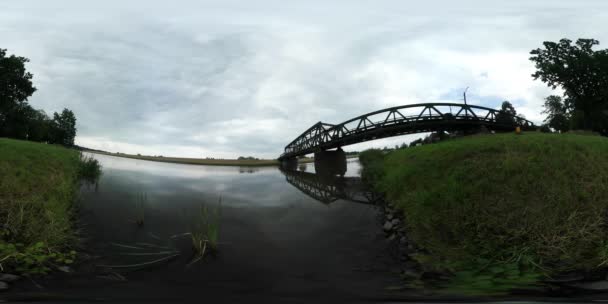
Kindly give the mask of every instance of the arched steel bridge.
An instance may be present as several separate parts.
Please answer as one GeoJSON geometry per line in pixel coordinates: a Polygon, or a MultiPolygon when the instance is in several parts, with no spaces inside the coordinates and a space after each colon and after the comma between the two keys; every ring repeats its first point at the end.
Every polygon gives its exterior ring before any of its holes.
{"type": "Polygon", "coordinates": [[[422,103],[393,107],[365,114],[336,125],[320,122],[315,124],[304,132],[285,147],[284,152],[278,160],[285,160],[308,154],[371,140],[407,134],[437,131],[451,131],[472,129],[484,126],[490,130],[497,131],[512,131],[517,126],[524,128],[535,128],[533,123],[521,117],[511,115],[495,109],[479,106],[454,103],[422,103]]]}

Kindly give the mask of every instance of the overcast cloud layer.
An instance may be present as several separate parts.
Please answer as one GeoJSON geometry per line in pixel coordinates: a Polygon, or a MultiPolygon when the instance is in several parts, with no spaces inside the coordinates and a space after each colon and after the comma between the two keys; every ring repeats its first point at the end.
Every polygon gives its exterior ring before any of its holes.
{"type": "MultiPolygon", "coordinates": [[[[333,1],[192,1],[46,1],[20,1],[0,2],[0,47],[31,60],[27,67],[34,75],[34,82],[38,90],[30,100],[33,106],[52,113],[66,107],[72,109],[78,118],[76,143],[92,148],[130,153],[195,157],[278,156],[286,144],[317,121],[337,123],[362,114],[390,106],[424,102],[460,102],[463,89],[469,85],[469,103],[497,108],[502,100],[509,100],[528,118],[540,124],[543,98],[552,93],[544,84],[531,78],[534,67],[528,59],[530,50],[541,46],[543,41],[564,38],[594,38],[607,43],[608,10],[604,1],[333,1]]],[[[347,150],[400,143],[420,136],[382,140],[351,146],[347,150]]]]}

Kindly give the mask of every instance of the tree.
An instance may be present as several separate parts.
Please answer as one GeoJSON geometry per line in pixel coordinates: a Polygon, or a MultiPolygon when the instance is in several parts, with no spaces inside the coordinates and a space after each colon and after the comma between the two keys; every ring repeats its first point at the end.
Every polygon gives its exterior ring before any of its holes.
{"type": "Polygon", "coordinates": [[[547,114],[547,118],[543,121],[547,126],[556,130],[562,132],[568,131],[570,127],[570,122],[571,116],[566,106],[563,102],[561,96],[551,95],[545,99],[543,114],[547,114]]]}
{"type": "Polygon", "coordinates": [[[73,112],[69,109],[65,109],[59,114],[55,112],[53,116],[51,135],[51,143],[55,143],[60,144],[67,146],[73,146],[76,133],[76,118],[73,112]]]}
{"type": "Polygon", "coordinates": [[[7,128],[16,129],[16,126],[7,126],[8,121],[13,120],[9,116],[18,114],[22,109],[15,109],[26,101],[34,93],[36,89],[33,85],[31,80],[33,75],[25,70],[25,65],[29,60],[23,57],[18,57],[14,55],[6,56],[6,49],[0,49],[0,136],[7,136],[7,128]]]}
{"type": "Polygon", "coordinates": [[[558,42],[543,42],[544,49],[539,48],[531,51],[530,60],[534,62],[537,70],[532,76],[535,80],[539,79],[555,90],[558,86],[564,90],[566,107],[572,111],[574,116],[573,122],[575,127],[597,131],[605,134],[608,127],[608,116],[606,110],[608,110],[608,50],[593,50],[594,45],[599,45],[599,41],[592,39],[578,39],[574,45],[570,39],[562,39],[558,42]]]}
{"type": "Polygon", "coordinates": [[[515,126],[516,122],[516,118],[515,117],[517,113],[512,104],[508,101],[503,101],[502,106],[501,104],[501,109],[496,115],[496,119],[497,123],[498,123],[506,125],[511,125],[515,126]]]}

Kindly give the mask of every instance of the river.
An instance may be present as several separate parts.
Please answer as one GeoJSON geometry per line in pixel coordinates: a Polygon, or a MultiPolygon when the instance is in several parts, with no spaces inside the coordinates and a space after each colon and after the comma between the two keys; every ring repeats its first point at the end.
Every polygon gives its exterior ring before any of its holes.
{"type": "MultiPolygon", "coordinates": [[[[187,165],[155,162],[92,154],[103,165],[103,173],[97,185],[83,186],[79,208],[79,220],[85,245],[84,254],[90,258],[75,274],[45,281],[45,287],[53,296],[77,299],[96,299],[112,301],[152,301],[171,302],[187,300],[197,301],[207,299],[231,301],[261,301],[300,302],[378,300],[390,296],[390,288],[401,284],[398,274],[392,270],[398,262],[392,255],[382,229],[378,208],[365,202],[364,198],[352,201],[326,194],[319,201],[294,185],[294,178],[310,186],[315,179],[314,164],[301,165],[297,176],[287,174],[276,167],[232,167],[187,165]],[[206,207],[219,213],[220,231],[217,252],[193,263],[192,239],[188,235],[201,219],[201,210],[206,207]],[[172,259],[137,268],[122,267],[166,258],[175,255],[172,259]],[[139,218],[144,225],[136,225],[139,218]]],[[[358,179],[359,165],[356,160],[348,160],[347,187],[358,179]]]]}

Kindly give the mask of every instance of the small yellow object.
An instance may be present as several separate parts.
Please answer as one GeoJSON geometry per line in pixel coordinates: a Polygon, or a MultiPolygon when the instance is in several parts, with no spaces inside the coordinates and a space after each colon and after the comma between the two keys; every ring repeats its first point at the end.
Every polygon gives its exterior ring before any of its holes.
{"type": "Polygon", "coordinates": [[[515,130],[516,134],[521,134],[521,130],[520,126],[517,126],[515,130]]]}

